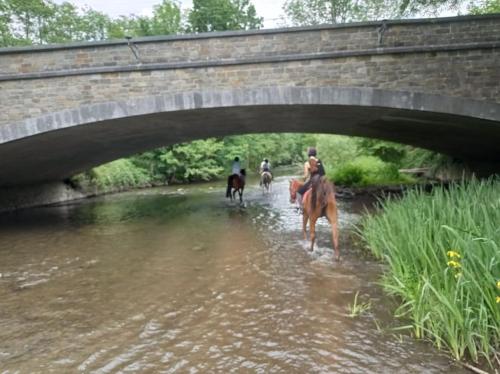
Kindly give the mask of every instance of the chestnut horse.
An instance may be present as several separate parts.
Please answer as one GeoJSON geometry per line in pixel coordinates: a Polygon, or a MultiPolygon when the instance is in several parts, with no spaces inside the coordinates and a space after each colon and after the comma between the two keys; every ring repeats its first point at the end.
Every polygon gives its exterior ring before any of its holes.
{"type": "Polygon", "coordinates": [[[240,174],[235,174],[232,178],[231,191],[228,196],[232,200],[236,199],[235,198],[236,192],[238,192],[239,196],[240,203],[244,202],[243,201],[242,198],[243,192],[245,185],[245,178],[246,174],[245,169],[241,169],[240,174]]]}
{"type": "MultiPolygon", "coordinates": [[[[307,238],[307,223],[310,219],[310,238],[311,242],[310,251],[313,251],[315,240],[315,227],[317,219],[323,216],[327,218],[332,228],[332,237],[336,260],[340,260],[340,252],[338,246],[338,221],[336,201],[335,196],[334,185],[323,177],[316,176],[313,180],[312,188],[307,191],[302,198],[303,208],[303,225],[302,229],[305,241],[307,238]]],[[[290,202],[295,204],[297,196],[297,191],[304,183],[292,178],[290,182],[290,202]]]]}

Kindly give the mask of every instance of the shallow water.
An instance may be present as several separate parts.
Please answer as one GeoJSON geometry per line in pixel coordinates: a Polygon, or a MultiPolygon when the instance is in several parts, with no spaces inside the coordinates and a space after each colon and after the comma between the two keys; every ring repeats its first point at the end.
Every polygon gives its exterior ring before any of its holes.
{"type": "Polygon", "coordinates": [[[310,254],[300,232],[301,218],[289,203],[287,178],[277,178],[271,194],[263,194],[256,185],[245,190],[245,207],[225,201],[223,185],[203,185],[187,189],[170,188],[154,189],[99,198],[65,206],[28,210],[0,217],[0,373],[125,373],[132,372],[171,373],[175,372],[206,373],[254,372],[259,373],[458,373],[464,371],[428,344],[400,335],[391,312],[394,305],[377,284],[382,271],[381,265],[361,253],[349,239],[351,227],[359,218],[365,202],[359,199],[339,202],[342,262],[333,263],[331,239],[326,222],[319,222],[318,247],[310,254]],[[347,314],[357,291],[361,302],[371,302],[371,308],[360,316],[351,319],[347,314]]]}

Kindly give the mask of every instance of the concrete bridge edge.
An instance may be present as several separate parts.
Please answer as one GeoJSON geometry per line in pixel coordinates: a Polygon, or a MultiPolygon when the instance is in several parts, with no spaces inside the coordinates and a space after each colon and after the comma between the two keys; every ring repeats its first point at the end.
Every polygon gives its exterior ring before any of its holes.
{"type": "Polygon", "coordinates": [[[49,131],[55,131],[102,121],[157,113],[209,108],[215,108],[247,106],[284,105],[340,105],[390,108],[447,114],[487,120],[500,123],[500,103],[481,101],[464,98],[414,92],[364,88],[342,87],[289,87],[277,86],[246,89],[224,90],[202,90],[146,97],[122,101],[97,103],[46,114],[19,122],[0,126],[0,144],[15,141],[23,138],[42,134],[49,131]]]}

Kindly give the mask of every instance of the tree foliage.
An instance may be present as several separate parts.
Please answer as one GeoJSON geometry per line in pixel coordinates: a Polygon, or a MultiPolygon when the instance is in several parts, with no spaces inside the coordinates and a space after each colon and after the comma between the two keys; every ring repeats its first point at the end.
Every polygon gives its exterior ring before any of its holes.
{"type": "Polygon", "coordinates": [[[483,14],[496,13],[500,13],[500,0],[484,0],[477,4],[471,4],[469,7],[471,14],[483,14]]]}
{"type": "Polygon", "coordinates": [[[220,178],[230,173],[232,160],[237,156],[241,159],[242,167],[247,169],[251,173],[257,171],[262,160],[268,158],[273,166],[286,165],[301,162],[305,159],[306,146],[315,145],[315,136],[300,134],[252,134],[250,135],[231,136],[220,139],[214,138],[169,146],[142,153],[131,158],[135,166],[141,168],[150,176],[151,180],[162,183],[199,181],[220,178]]]}
{"type": "Polygon", "coordinates": [[[193,7],[188,15],[189,31],[201,32],[256,29],[262,27],[262,18],[257,16],[255,8],[248,0],[193,0],[193,7]]]}
{"type": "Polygon", "coordinates": [[[0,0],[0,46],[11,46],[54,43],[62,43],[74,41],[95,41],[128,36],[141,36],[162,35],[178,33],[183,31],[181,25],[182,21],[180,8],[174,1],[164,0],[153,8],[153,15],[150,17],[130,15],[112,19],[108,15],[87,7],[80,8],[68,1],[58,5],[48,0],[0,0]]]}
{"type": "Polygon", "coordinates": [[[313,25],[331,23],[343,23],[359,19],[361,3],[357,1],[349,0],[287,0],[283,8],[287,16],[294,25],[313,25]]]}
{"type": "Polygon", "coordinates": [[[221,175],[224,169],[218,158],[213,155],[220,155],[223,148],[223,143],[215,139],[208,139],[206,140],[201,140],[185,143],[170,147],[159,158],[164,164],[166,173],[170,180],[179,181],[186,181],[188,182],[200,180],[211,180],[221,175]]]}
{"type": "MultiPolygon", "coordinates": [[[[291,24],[303,26],[307,25],[328,24],[343,23],[355,21],[362,21],[384,19],[404,18],[419,14],[423,15],[430,14],[437,15],[440,11],[447,10],[454,10],[458,11],[464,0],[286,0],[283,7],[287,19],[291,24]]],[[[486,0],[494,2],[499,0],[486,0]]]]}

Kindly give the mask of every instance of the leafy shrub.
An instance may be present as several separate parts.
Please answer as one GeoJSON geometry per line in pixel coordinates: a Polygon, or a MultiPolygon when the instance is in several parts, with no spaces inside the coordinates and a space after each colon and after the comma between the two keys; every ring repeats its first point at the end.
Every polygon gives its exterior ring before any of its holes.
{"type": "Polygon", "coordinates": [[[363,168],[358,165],[354,163],[348,163],[339,167],[333,174],[333,179],[337,184],[346,185],[359,185],[362,183],[365,172],[363,168]]]}
{"type": "Polygon", "coordinates": [[[145,170],[134,165],[132,161],[128,159],[119,159],[95,168],[88,172],[80,174],[72,178],[71,182],[79,188],[87,190],[93,190],[97,193],[103,193],[133,188],[149,186],[151,182],[150,178],[145,170]]]}
{"type": "Polygon", "coordinates": [[[385,162],[374,156],[360,156],[351,161],[341,165],[335,169],[328,176],[340,185],[356,186],[379,185],[384,184],[405,183],[410,182],[411,178],[400,174],[396,165],[394,164],[385,162]]]}

